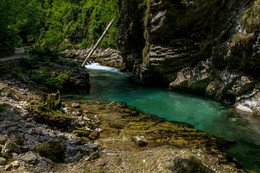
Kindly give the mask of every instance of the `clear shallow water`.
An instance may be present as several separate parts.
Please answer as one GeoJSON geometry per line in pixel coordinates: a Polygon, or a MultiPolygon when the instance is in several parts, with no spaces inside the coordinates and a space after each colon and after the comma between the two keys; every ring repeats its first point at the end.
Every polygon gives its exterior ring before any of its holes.
{"type": "Polygon", "coordinates": [[[260,172],[260,121],[248,118],[244,118],[237,114],[229,113],[226,107],[219,103],[207,98],[192,95],[179,92],[175,92],[160,88],[154,87],[145,87],[132,84],[127,81],[130,74],[119,72],[119,70],[114,68],[101,66],[96,63],[86,66],[89,70],[90,75],[91,89],[90,93],[75,95],[69,95],[65,96],[65,99],[70,100],[85,100],[89,99],[94,100],[104,100],[126,102],[128,106],[136,108],[144,112],[156,115],[165,119],[184,122],[192,124],[195,128],[225,139],[235,140],[238,143],[226,152],[235,157],[248,169],[255,170],[260,172]]]}

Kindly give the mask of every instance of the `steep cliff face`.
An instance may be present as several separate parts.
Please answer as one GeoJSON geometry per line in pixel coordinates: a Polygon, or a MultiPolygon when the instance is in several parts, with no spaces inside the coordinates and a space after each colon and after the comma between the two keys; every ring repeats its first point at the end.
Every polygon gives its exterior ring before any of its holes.
{"type": "Polygon", "coordinates": [[[144,46],[145,40],[144,42],[143,31],[143,16],[142,9],[139,9],[138,6],[139,0],[121,0],[123,1],[119,1],[120,17],[119,24],[119,29],[120,31],[118,40],[118,44],[120,47],[123,59],[126,65],[126,69],[129,71],[134,72],[137,76],[140,72],[140,66],[142,63],[142,50],[144,46]]]}
{"type": "MultiPolygon", "coordinates": [[[[143,16],[144,23],[142,31],[145,39],[145,44],[141,49],[141,45],[136,49],[131,49],[131,46],[135,46],[135,42],[142,42],[142,38],[128,40],[128,46],[121,41],[123,56],[130,57],[131,61],[136,61],[138,65],[135,66],[138,79],[146,83],[167,85],[174,89],[179,89],[204,93],[212,96],[219,100],[229,104],[235,104],[237,109],[244,111],[260,114],[259,83],[260,64],[259,47],[259,25],[260,21],[259,16],[259,0],[252,1],[246,0],[234,1],[236,0],[215,0],[211,1],[201,0],[151,0],[147,2],[146,12],[143,12],[143,16]],[[139,54],[138,59],[131,55],[131,50],[139,54]],[[142,51],[142,59],[139,58],[142,51]]],[[[126,29],[133,23],[140,25],[140,18],[138,22],[131,20],[128,24],[124,23],[126,29]]],[[[121,36],[127,33],[126,30],[120,30],[121,36]]],[[[132,13],[128,11],[124,16],[128,16],[132,13]]],[[[132,65],[128,70],[133,70],[132,65]]],[[[125,0],[121,3],[129,1],[125,0]]],[[[126,20],[123,18],[121,22],[126,20]]]]}

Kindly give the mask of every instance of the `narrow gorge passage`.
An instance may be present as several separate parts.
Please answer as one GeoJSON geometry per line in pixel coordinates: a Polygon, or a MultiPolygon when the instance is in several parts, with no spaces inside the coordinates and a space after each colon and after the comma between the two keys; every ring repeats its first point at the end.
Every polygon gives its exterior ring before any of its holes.
{"type": "Polygon", "coordinates": [[[176,92],[165,89],[154,87],[145,87],[133,84],[128,81],[128,78],[131,74],[121,72],[116,68],[101,66],[97,63],[94,63],[86,66],[89,71],[90,76],[91,90],[88,94],[67,95],[63,98],[66,100],[104,100],[126,102],[128,106],[137,108],[139,110],[151,114],[153,114],[168,120],[184,122],[194,125],[194,128],[201,130],[205,132],[228,140],[232,140],[237,143],[226,152],[240,161],[246,168],[260,171],[260,167],[259,163],[260,159],[259,152],[260,154],[260,135],[259,133],[260,121],[254,119],[246,118],[234,113],[230,112],[228,108],[217,102],[208,98],[198,96],[180,92],[176,92]]]}

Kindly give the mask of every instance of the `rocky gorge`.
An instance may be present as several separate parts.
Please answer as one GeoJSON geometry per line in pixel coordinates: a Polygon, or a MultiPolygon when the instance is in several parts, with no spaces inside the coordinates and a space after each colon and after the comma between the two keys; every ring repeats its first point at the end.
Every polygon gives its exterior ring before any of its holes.
{"type": "MultiPolygon", "coordinates": [[[[64,59],[62,65],[55,61],[49,64],[47,59],[38,61],[35,56],[28,59],[16,60],[8,62],[1,68],[12,69],[20,67],[20,63],[26,64],[27,61],[33,61],[32,67],[26,70],[36,69],[40,63],[42,69],[47,68],[46,74],[54,74],[43,76],[56,78],[56,73],[62,74],[64,69],[71,69],[70,73],[65,71],[68,76],[61,81],[61,86],[66,86],[66,90],[61,87],[60,91],[53,93],[53,89],[47,90],[48,86],[45,82],[36,83],[34,75],[43,73],[34,72],[31,77],[25,69],[21,68],[19,73],[14,75],[2,74],[0,80],[0,107],[0,128],[1,132],[0,141],[0,172],[102,172],[138,172],[142,171],[153,172],[159,171],[164,172],[175,172],[196,170],[202,172],[247,172],[238,162],[223,152],[226,147],[233,145],[233,141],[227,141],[194,129],[192,125],[180,122],[170,121],[129,108],[125,103],[106,101],[94,101],[90,100],[67,102],[62,102],[62,94],[79,87],[79,83],[70,78],[83,80],[89,74],[83,71],[79,74],[77,70],[80,64],[69,59],[64,59]],[[67,80],[72,81],[67,85],[67,80]]],[[[89,89],[88,77],[83,84],[86,93],[89,89]]]]}
{"type": "Polygon", "coordinates": [[[123,17],[119,21],[120,32],[118,41],[123,59],[126,65],[126,69],[136,74],[136,80],[145,83],[152,85],[167,86],[174,89],[205,94],[210,96],[229,105],[233,105],[236,110],[259,116],[260,112],[259,107],[259,54],[260,50],[259,43],[259,0],[251,1],[246,0],[238,1],[228,1],[224,0],[204,1],[198,0],[185,1],[179,0],[174,2],[167,0],[148,0],[145,6],[140,7],[139,1],[133,1],[125,0],[120,2],[120,12],[123,17]]]}
{"type": "MultiPolygon", "coordinates": [[[[92,49],[70,49],[63,51],[59,54],[47,49],[36,49],[30,51],[31,57],[0,63],[0,172],[178,172],[251,172],[243,168],[234,158],[225,153],[226,149],[234,145],[234,141],[223,139],[196,129],[188,123],[167,120],[138,110],[122,102],[102,100],[63,100],[63,96],[69,93],[82,95],[91,93],[89,72],[79,65],[92,49]]],[[[252,115],[254,119],[260,116],[259,48],[259,0],[250,1],[246,0],[237,1],[217,0],[210,1],[198,0],[178,0],[173,2],[169,0],[148,0],[144,1],[134,0],[123,0],[118,2],[121,16],[118,23],[119,32],[118,45],[120,50],[108,48],[101,48],[96,50],[90,60],[104,65],[118,68],[122,71],[127,71],[134,74],[135,82],[151,86],[161,86],[176,90],[195,93],[199,95],[207,95],[231,107],[232,111],[240,112],[252,115]]],[[[226,113],[223,120],[232,121],[234,126],[242,123],[235,113],[231,118],[226,113]]],[[[101,81],[109,78],[108,73],[101,77],[95,74],[101,81]]],[[[244,128],[252,130],[248,123],[244,128]]],[[[111,83],[109,87],[116,88],[115,84],[111,83]]],[[[253,143],[258,137],[254,135],[253,143]]],[[[219,129],[226,126],[219,125],[219,129]]]]}

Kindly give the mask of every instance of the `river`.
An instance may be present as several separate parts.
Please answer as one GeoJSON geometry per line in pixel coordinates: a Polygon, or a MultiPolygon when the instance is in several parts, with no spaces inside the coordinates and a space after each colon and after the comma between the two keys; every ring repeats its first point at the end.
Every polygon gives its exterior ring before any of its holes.
{"type": "Polygon", "coordinates": [[[165,89],[156,87],[145,87],[128,82],[128,78],[131,74],[121,72],[116,68],[100,66],[97,62],[86,66],[89,71],[90,77],[91,89],[90,93],[83,93],[76,95],[67,95],[63,98],[66,100],[104,100],[124,102],[130,107],[136,108],[144,112],[156,115],[164,119],[185,122],[194,125],[194,128],[225,139],[236,141],[236,144],[225,152],[236,158],[246,168],[250,170],[260,171],[260,121],[247,116],[234,113],[229,111],[227,107],[209,98],[165,89]]]}

